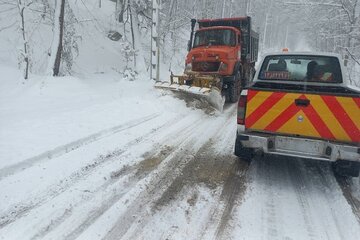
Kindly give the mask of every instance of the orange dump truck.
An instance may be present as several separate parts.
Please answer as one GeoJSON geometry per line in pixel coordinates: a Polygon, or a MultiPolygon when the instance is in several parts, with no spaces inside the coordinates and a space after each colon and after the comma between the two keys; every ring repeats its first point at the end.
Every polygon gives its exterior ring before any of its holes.
{"type": "Polygon", "coordinates": [[[360,89],[348,83],[344,73],[344,66],[340,56],[333,54],[316,53],[312,54],[306,53],[277,53],[266,55],[263,60],[252,82],[247,89],[242,91],[238,104],[237,133],[235,148],[235,155],[244,160],[250,160],[257,150],[265,153],[327,161],[332,162],[335,173],[348,176],[358,176],[360,168],[360,89]]]}
{"type": "Polygon", "coordinates": [[[185,69],[183,75],[172,75],[169,82],[157,82],[154,87],[187,93],[195,97],[206,100],[217,109],[222,110],[225,101],[236,103],[240,94],[241,89],[246,85],[253,76],[255,64],[257,60],[258,52],[259,35],[251,27],[251,18],[247,16],[234,18],[191,20],[191,32],[188,47],[189,52],[186,57],[185,62],[185,69]],[[195,30],[196,22],[199,27],[195,30]]]}

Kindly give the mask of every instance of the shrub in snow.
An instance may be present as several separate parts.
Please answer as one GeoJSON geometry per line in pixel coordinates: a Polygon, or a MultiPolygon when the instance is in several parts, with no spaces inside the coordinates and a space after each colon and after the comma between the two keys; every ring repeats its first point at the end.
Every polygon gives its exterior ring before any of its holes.
{"type": "Polygon", "coordinates": [[[137,55],[137,51],[131,46],[129,42],[124,41],[122,44],[123,48],[122,51],[124,55],[126,63],[125,69],[127,69],[131,68],[130,64],[133,63],[135,68],[135,64],[134,62],[137,55]]]}
{"type": "Polygon", "coordinates": [[[136,78],[138,74],[137,71],[134,70],[130,68],[125,68],[127,69],[124,69],[123,73],[122,71],[123,77],[124,79],[130,81],[134,81],[136,78]]]}

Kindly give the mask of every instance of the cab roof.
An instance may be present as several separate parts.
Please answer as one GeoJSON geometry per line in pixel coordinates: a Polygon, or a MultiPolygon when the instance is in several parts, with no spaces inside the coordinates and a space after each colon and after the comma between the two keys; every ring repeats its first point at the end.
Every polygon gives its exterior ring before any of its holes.
{"type": "Polygon", "coordinates": [[[201,23],[202,22],[210,22],[225,21],[239,21],[248,20],[249,18],[248,16],[244,16],[244,17],[226,18],[212,19],[202,19],[196,20],[201,23]]]}
{"type": "Polygon", "coordinates": [[[264,57],[268,56],[277,55],[293,55],[310,56],[325,56],[336,57],[340,60],[342,59],[341,55],[336,53],[328,52],[313,52],[308,51],[307,53],[306,51],[302,52],[290,51],[285,52],[279,51],[277,52],[272,52],[266,53],[263,55],[264,57]]]}
{"type": "Polygon", "coordinates": [[[237,33],[240,32],[237,28],[230,26],[213,26],[211,27],[204,27],[197,30],[196,32],[210,30],[218,29],[219,30],[224,29],[236,31],[237,33]]]}

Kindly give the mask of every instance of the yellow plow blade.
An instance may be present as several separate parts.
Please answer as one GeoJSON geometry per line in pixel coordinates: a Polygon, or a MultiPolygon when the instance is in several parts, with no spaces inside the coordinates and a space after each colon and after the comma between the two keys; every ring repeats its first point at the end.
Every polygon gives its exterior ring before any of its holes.
{"type": "Polygon", "coordinates": [[[189,96],[202,101],[204,100],[217,110],[222,111],[225,102],[225,98],[221,94],[220,88],[218,88],[220,81],[218,78],[211,76],[210,77],[206,76],[195,76],[189,75],[177,76],[171,75],[171,82],[155,82],[155,88],[169,90],[189,96]],[[191,84],[190,84],[186,81],[191,81],[191,84]]]}

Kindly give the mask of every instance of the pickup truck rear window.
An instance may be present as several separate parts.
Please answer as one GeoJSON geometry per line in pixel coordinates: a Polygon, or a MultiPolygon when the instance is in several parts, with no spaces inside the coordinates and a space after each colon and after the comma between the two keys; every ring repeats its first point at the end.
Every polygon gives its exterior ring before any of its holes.
{"type": "Polygon", "coordinates": [[[342,77],[341,70],[338,58],[334,57],[324,56],[302,55],[272,55],[265,58],[260,71],[259,79],[264,80],[288,81],[317,82],[338,83],[342,83],[342,77]]]}

